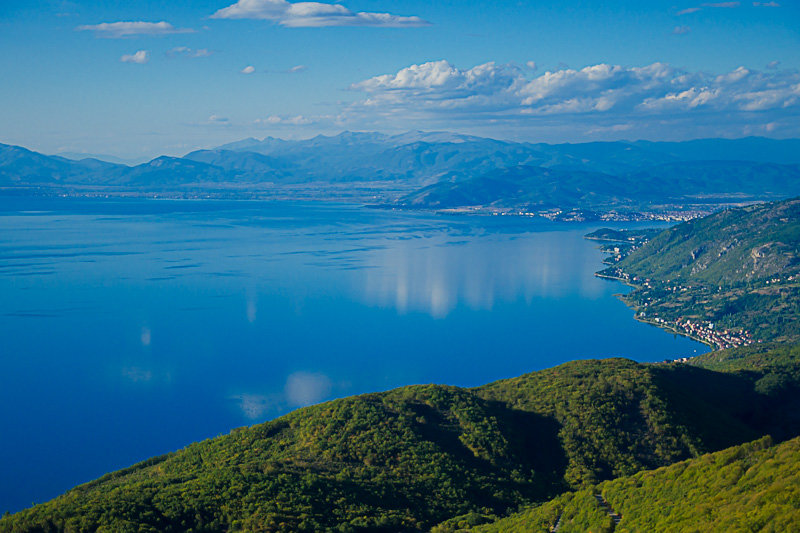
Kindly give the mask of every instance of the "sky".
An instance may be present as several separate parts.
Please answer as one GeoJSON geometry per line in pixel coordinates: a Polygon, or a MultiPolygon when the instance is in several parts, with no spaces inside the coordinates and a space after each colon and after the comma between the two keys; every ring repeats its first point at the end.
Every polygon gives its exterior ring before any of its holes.
{"type": "Polygon", "coordinates": [[[0,143],[20,145],[43,153],[104,154],[140,161],[160,154],[177,155],[249,137],[305,138],[344,131],[446,130],[503,139],[538,142],[578,142],[625,139],[674,140],[757,135],[778,138],[800,137],[800,0],[753,2],[531,0],[525,1],[442,0],[438,1],[345,0],[326,3],[277,0],[70,1],[62,0],[1,1],[0,8],[0,143]]]}

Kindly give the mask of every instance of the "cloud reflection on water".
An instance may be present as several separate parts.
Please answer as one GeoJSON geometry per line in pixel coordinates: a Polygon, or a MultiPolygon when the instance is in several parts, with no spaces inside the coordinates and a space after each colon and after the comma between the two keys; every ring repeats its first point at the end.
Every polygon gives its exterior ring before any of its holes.
{"type": "Polygon", "coordinates": [[[493,235],[458,243],[444,241],[433,245],[410,241],[395,241],[393,245],[371,252],[370,263],[379,267],[366,271],[363,277],[363,298],[368,304],[395,309],[398,313],[421,312],[436,318],[444,318],[462,304],[472,310],[491,310],[498,301],[507,302],[522,300],[529,303],[536,298],[556,298],[576,292],[575,279],[583,280],[577,290],[582,297],[597,298],[603,291],[591,274],[599,265],[597,252],[579,239],[567,238],[558,232],[527,233],[524,244],[506,235],[493,235]]]}
{"type": "Polygon", "coordinates": [[[241,393],[230,395],[228,399],[236,401],[241,412],[249,419],[253,420],[262,418],[268,414],[282,411],[288,408],[296,408],[315,404],[330,398],[334,385],[329,377],[324,373],[298,371],[287,376],[282,392],[269,393],[265,394],[257,393],[241,393]]]}

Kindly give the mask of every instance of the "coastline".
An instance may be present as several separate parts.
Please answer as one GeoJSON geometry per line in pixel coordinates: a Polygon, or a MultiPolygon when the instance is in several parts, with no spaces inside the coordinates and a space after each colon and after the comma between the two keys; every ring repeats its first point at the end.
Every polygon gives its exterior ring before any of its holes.
{"type": "MultiPolygon", "coordinates": [[[[722,349],[720,347],[703,339],[678,329],[666,322],[660,322],[640,316],[637,308],[633,307],[629,303],[625,301],[622,294],[617,294],[618,299],[634,311],[634,319],[639,322],[654,326],[660,329],[691,339],[707,346],[714,350],[722,349]]],[[[622,282],[627,286],[635,289],[640,288],[625,279],[621,277],[604,274],[596,271],[595,276],[599,278],[622,282]]]]}

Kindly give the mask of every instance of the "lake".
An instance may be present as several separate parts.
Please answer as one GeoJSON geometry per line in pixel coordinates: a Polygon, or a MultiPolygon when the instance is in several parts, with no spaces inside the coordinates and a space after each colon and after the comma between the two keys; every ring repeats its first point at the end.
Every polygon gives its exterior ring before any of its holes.
{"type": "Polygon", "coordinates": [[[242,426],[273,418],[300,406],[349,395],[423,382],[473,386],[582,358],[622,356],[645,362],[705,353],[707,347],[633,320],[633,313],[613,295],[628,290],[624,285],[594,277],[604,255],[582,235],[607,224],[564,224],[537,219],[497,216],[450,216],[369,209],[356,205],[233,201],[114,200],[0,197],[0,424],[0,512],[16,510],[51,498],[73,486],[133,463],[242,426]]]}

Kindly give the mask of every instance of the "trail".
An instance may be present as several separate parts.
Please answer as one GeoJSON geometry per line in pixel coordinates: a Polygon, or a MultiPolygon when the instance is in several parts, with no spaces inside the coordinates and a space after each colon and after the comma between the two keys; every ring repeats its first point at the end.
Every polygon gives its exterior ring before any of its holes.
{"type": "Polygon", "coordinates": [[[551,526],[550,532],[554,533],[558,532],[563,514],[563,512],[558,515],[557,519],[552,527],[551,526]]]}
{"type": "Polygon", "coordinates": [[[601,494],[595,494],[595,497],[598,503],[606,512],[612,519],[615,527],[621,522],[622,516],[614,510],[601,494]]]}

